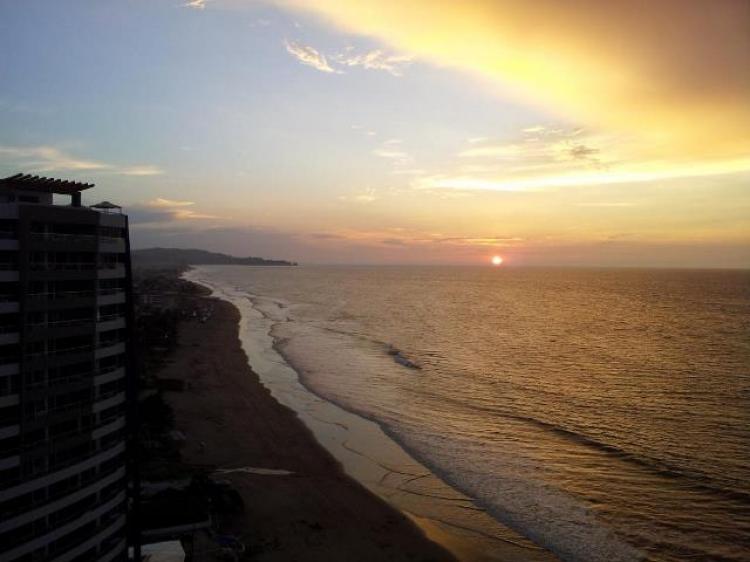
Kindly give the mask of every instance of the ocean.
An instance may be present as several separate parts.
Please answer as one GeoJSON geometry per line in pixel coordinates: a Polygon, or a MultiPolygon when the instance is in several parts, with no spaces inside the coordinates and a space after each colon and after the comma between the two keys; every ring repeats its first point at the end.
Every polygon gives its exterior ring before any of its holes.
{"type": "MultiPolygon", "coordinates": [[[[385,448],[353,434],[338,439],[338,446],[388,470],[369,484],[417,520],[429,520],[446,530],[477,538],[474,559],[493,560],[493,545],[507,542],[528,549],[528,560],[537,555],[524,536],[565,561],[750,561],[750,271],[429,267],[287,267],[202,266],[188,274],[230,300],[246,303],[243,318],[248,324],[246,348],[255,371],[266,371],[271,386],[280,363],[304,385],[286,395],[304,419],[320,401],[371,422],[439,483],[419,487],[424,473],[391,466],[385,448]],[[309,390],[314,394],[307,402],[298,395],[309,390]],[[387,485],[393,474],[399,474],[398,484],[387,485]],[[409,505],[411,495],[422,503],[409,505]]],[[[337,439],[323,429],[315,434],[328,446],[337,439]]],[[[350,422],[328,420],[326,424],[344,431],[350,422]]]]}

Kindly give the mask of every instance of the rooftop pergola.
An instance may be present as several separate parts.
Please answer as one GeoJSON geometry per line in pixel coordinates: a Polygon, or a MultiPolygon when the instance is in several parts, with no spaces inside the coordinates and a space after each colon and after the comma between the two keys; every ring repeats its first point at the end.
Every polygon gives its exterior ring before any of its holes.
{"type": "Polygon", "coordinates": [[[0,179],[0,187],[36,192],[70,195],[77,194],[84,190],[94,187],[94,183],[85,183],[67,180],[57,179],[19,173],[15,175],[0,179]]]}

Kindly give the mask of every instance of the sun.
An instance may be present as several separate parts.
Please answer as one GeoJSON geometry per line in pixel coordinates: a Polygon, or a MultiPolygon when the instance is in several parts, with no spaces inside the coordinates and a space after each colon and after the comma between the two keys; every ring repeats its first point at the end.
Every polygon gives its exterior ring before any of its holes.
{"type": "Polygon", "coordinates": [[[492,265],[495,266],[500,266],[503,262],[503,258],[500,256],[496,255],[491,258],[492,265]]]}

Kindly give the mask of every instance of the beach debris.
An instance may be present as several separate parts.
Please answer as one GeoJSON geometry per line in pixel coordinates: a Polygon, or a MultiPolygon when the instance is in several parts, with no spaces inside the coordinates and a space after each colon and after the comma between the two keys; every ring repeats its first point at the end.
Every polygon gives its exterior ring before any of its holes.
{"type": "Polygon", "coordinates": [[[388,354],[393,357],[394,361],[395,361],[403,366],[408,368],[417,370],[421,370],[421,366],[417,363],[404,356],[403,352],[391,344],[388,348],[388,354]]]}

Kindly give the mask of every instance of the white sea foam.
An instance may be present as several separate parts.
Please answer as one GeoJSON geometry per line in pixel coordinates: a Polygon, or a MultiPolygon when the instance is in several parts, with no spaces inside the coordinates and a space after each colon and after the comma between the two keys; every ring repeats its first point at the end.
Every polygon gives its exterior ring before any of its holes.
{"type": "Polygon", "coordinates": [[[494,450],[490,456],[486,447],[473,436],[464,436],[450,431],[450,423],[442,424],[439,410],[430,419],[413,415],[394,381],[421,375],[393,361],[385,351],[382,343],[342,332],[317,323],[288,321],[274,327],[272,334],[283,341],[280,349],[301,375],[306,385],[319,395],[382,425],[390,435],[422,462],[468,496],[474,498],[500,521],[551,549],[566,560],[598,562],[628,562],[641,559],[643,555],[617,537],[596,519],[584,505],[534,477],[544,469],[510,450],[504,453],[494,450]]]}

